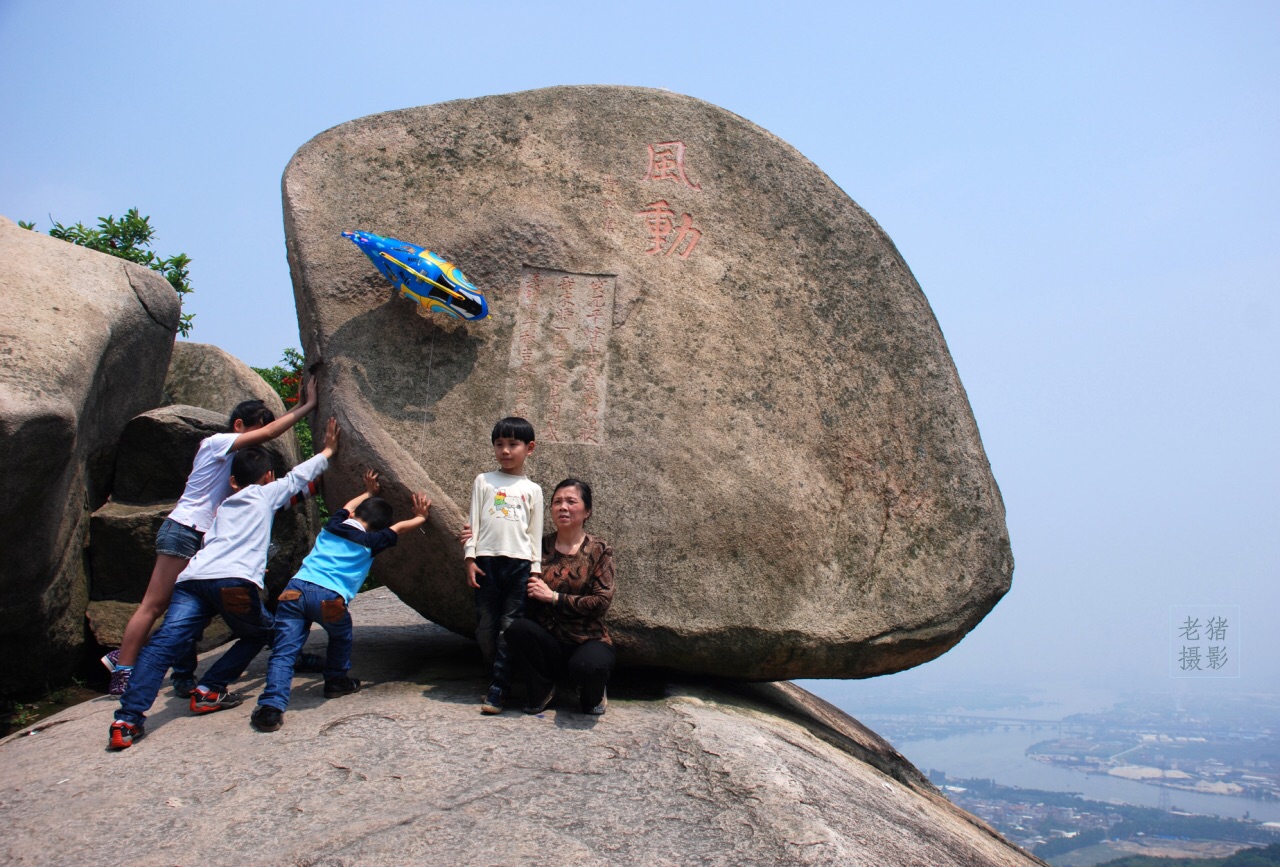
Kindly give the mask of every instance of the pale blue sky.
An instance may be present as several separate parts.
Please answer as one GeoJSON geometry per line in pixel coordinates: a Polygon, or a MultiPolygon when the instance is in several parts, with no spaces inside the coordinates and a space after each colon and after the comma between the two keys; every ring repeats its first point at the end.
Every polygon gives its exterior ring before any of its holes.
{"type": "Polygon", "coordinates": [[[1280,597],[1276,459],[1280,317],[1275,296],[1280,267],[1280,7],[1273,3],[546,3],[58,3],[0,0],[0,214],[16,220],[84,222],[137,205],[159,229],[158,252],[191,255],[196,338],[262,367],[298,340],[281,223],[279,178],[292,153],[313,135],[347,120],[384,110],[559,84],[604,83],[663,87],[722,105],[784,138],[821,167],[884,226],[915,272],[948,339],[1006,501],[1017,568],[1012,592],[951,654],[905,677],[926,680],[1023,677],[1084,682],[1113,677],[1138,687],[1167,688],[1170,605],[1241,605],[1243,613],[1242,678],[1226,688],[1280,689],[1280,642],[1271,633],[1280,597]]]}

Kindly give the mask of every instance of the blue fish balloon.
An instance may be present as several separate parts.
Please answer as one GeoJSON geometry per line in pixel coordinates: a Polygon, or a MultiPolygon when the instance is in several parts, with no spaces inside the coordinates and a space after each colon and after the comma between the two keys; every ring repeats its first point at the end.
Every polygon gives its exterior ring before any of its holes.
{"type": "Polygon", "coordinates": [[[418,245],[361,231],[346,231],[341,234],[357,245],[370,259],[380,272],[398,288],[402,297],[412,298],[430,310],[442,312],[454,317],[469,320],[485,319],[489,313],[486,299],[456,266],[418,245]]]}

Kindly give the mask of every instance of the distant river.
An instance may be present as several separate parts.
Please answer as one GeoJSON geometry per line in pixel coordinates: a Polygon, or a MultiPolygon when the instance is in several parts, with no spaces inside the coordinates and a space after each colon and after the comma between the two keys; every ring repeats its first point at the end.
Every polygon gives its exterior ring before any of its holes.
{"type": "MultiPolygon", "coordinates": [[[[911,740],[894,743],[895,748],[923,772],[931,768],[945,771],[949,777],[994,779],[1000,785],[1064,792],[1078,792],[1088,799],[1156,807],[1160,805],[1161,788],[1118,778],[1082,773],[1037,762],[1025,755],[1026,747],[1056,736],[1056,725],[1042,728],[969,733],[938,739],[911,740]]],[[[1191,812],[1241,819],[1246,811],[1251,818],[1264,821],[1280,821],[1280,802],[1260,801],[1238,797],[1201,794],[1168,789],[1169,802],[1173,807],[1191,812]]],[[[874,729],[874,721],[864,720],[874,729]]]]}

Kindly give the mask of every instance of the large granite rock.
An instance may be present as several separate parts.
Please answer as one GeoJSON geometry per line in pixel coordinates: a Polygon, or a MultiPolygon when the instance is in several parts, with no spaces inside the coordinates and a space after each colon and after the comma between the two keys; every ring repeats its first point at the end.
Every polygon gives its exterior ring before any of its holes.
{"type": "MultiPolygon", "coordinates": [[[[563,700],[538,717],[512,712],[483,720],[475,710],[486,680],[473,646],[422,620],[384,589],[359,596],[352,607],[357,633],[354,674],[366,679],[362,692],[326,702],[319,675],[298,676],[281,731],[257,734],[247,723],[254,702],[215,715],[191,716],[184,701],[164,693],[148,718],[146,739],[120,754],[102,749],[116,703],[108,697],[75,706],[1,742],[0,861],[25,864],[319,864],[763,864],[918,865],[1044,865],[941,796],[910,762],[857,721],[790,684],[731,685],[615,678],[606,716],[585,718],[563,700]],[[124,834],[117,811],[103,808],[104,800],[131,806],[124,834]]],[[[266,657],[262,654],[237,688],[260,693],[266,657]]]]}
{"type": "Polygon", "coordinates": [[[0,483],[0,627],[0,694],[33,689],[68,674],[84,641],[84,617],[88,596],[85,551],[89,514],[105,501],[111,486],[117,442],[128,419],[159,402],[180,311],[178,295],[164,278],[149,269],[24,229],[0,217],[0,286],[5,300],[0,310],[0,483]]]}
{"type": "Polygon", "coordinates": [[[595,529],[617,549],[619,587],[610,619],[623,662],[754,679],[869,676],[907,668],[942,654],[978,623],[1008,589],[1013,566],[1002,506],[965,393],[927,301],[890,239],[871,218],[814,165],[777,137],[716,106],[667,92],[626,87],[562,87],[416,108],[357,119],[318,135],[296,152],[283,177],[286,234],[303,339],[310,360],[324,360],[320,415],[334,413],[351,432],[327,484],[342,497],[357,491],[364,466],[381,467],[392,502],[407,515],[409,489],[426,489],[436,502],[430,525],[374,564],[377,576],[425,616],[465,635],[474,616],[454,532],[465,516],[474,473],[494,468],[488,431],[501,415],[525,415],[539,432],[528,472],[547,489],[565,475],[582,476],[596,486],[595,529]],[[449,320],[401,300],[340,231],[357,228],[421,243],[460,265],[490,299],[492,318],[472,323],[449,320]]]}
{"type": "MultiPolygon", "coordinates": [[[[226,430],[226,414],[194,406],[174,405],[150,410],[131,419],[121,435],[112,501],[93,513],[90,553],[92,599],[140,602],[147,586],[155,559],[155,532],[181,496],[201,440],[226,430]]],[[[313,499],[276,513],[272,534],[272,552],[268,565],[268,588],[277,594],[310,550],[316,522],[313,499]]],[[[271,457],[277,478],[283,477],[297,462],[298,450],[295,438],[288,434],[263,444],[271,457]]]]}
{"type": "MultiPolygon", "coordinates": [[[[163,403],[167,405],[187,405],[201,407],[222,414],[224,422],[236,405],[247,399],[261,399],[279,417],[287,410],[279,396],[269,384],[247,364],[218,347],[208,344],[178,341],[175,345],[164,386],[163,403]]],[[[286,435],[280,440],[293,440],[293,435],[286,435]]]]}

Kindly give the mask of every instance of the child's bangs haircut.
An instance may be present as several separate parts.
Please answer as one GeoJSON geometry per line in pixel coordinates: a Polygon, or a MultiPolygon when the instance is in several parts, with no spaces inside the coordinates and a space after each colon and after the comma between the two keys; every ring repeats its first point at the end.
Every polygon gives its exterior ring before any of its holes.
{"type": "Polygon", "coordinates": [[[382,531],[392,524],[392,506],[386,501],[377,497],[370,497],[357,506],[353,516],[364,521],[370,532],[382,531]]]}
{"type": "Polygon", "coordinates": [[[273,411],[267,407],[263,400],[254,399],[241,402],[233,409],[228,422],[228,428],[233,429],[237,420],[243,421],[246,428],[254,428],[272,423],[275,419],[273,411]]]}
{"type": "Polygon", "coordinates": [[[495,443],[500,438],[512,438],[527,444],[535,441],[534,429],[531,423],[524,418],[516,417],[505,417],[496,423],[492,431],[491,442],[495,443]]]}
{"type": "Polygon", "coordinates": [[[254,484],[273,468],[271,457],[263,448],[253,447],[237,451],[233,457],[231,472],[238,488],[243,489],[254,484]]]}

